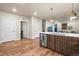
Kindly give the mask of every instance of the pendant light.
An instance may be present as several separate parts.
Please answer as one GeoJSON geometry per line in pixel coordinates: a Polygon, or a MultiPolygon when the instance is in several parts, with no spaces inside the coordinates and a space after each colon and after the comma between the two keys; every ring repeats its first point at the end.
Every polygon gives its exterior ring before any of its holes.
{"type": "Polygon", "coordinates": [[[72,2],[72,12],[70,18],[69,17],[70,20],[77,19],[77,15],[75,11],[74,12],[73,4],[72,2]]]}
{"type": "Polygon", "coordinates": [[[51,17],[50,22],[53,23],[54,22],[52,14],[53,10],[53,8],[50,8],[51,12],[51,17]]]}

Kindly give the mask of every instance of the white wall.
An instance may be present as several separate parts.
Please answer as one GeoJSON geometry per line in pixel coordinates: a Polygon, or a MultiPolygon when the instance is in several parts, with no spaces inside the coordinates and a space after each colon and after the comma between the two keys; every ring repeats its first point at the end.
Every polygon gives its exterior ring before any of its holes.
{"type": "Polygon", "coordinates": [[[32,17],[30,21],[31,25],[30,23],[31,27],[30,25],[31,29],[31,31],[30,32],[32,33],[31,36],[33,40],[34,38],[39,36],[39,32],[42,32],[42,19],[36,17],[32,17]]]}
{"type": "Polygon", "coordinates": [[[16,15],[9,13],[0,11],[0,43],[8,41],[16,40],[20,40],[21,26],[21,21],[28,23],[27,24],[27,36],[26,34],[27,38],[33,38],[38,36],[39,34],[38,33],[42,31],[42,19],[36,17],[32,17],[30,18],[22,16],[16,15]]]}
{"type": "Polygon", "coordinates": [[[79,32],[79,19],[78,19],[75,24],[75,30],[78,34],[79,32]]]}
{"type": "Polygon", "coordinates": [[[0,22],[1,24],[0,28],[1,26],[1,31],[0,35],[1,39],[0,42],[3,42],[12,40],[16,39],[16,16],[15,15],[7,14],[9,13],[0,12],[0,22]]]}
{"type": "MultiPolygon", "coordinates": [[[[16,40],[20,39],[20,23],[21,21],[25,21],[29,24],[28,22],[30,21],[28,21],[29,19],[29,18],[22,16],[12,14],[5,12],[0,11],[0,43],[3,42],[9,41],[16,40]],[[24,19],[25,19],[26,20],[24,20],[24,19]]],[[[27,35],[29,38],[29,28],[27,32],[28,35],[27,35]]],[[[28,26],[29,26],[30,25],[28,25],[28,26]]]]}
{"type": "Polygon", "coordinates": [[[30,17],[29,22],[29,35],[31,39],[32,37],[32,17],[30,17]]]}
{"type": "Polygon", "coordinates": [[[71,21],[67,21],[68,25],[68,26],[72,26],[72,31],[76,31],[74,32],[79,33],[79,19],[71,21]]]}

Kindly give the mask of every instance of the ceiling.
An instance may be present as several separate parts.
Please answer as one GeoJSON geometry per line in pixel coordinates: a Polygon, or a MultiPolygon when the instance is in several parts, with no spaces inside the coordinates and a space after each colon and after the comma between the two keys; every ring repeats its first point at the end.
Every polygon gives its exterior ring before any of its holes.
{"type": "MultiPolygon", "coordinates": [[[[70,3],[0,3],[0,9],[1,11],[5,11],[8,12],[13,13],[12,9],[15,8],[16,8],[17,12],[14,14],[17,14],[29,17],[32,16],[34,12],[37,12],[37,17],[39,17],[43,19],[50,19],[51,15],[51,11],[50,8],[53,8],[53,12],[52,12],[54,19],[67,19],[70,15],[72,7],[72,4],[70,3]]],[[[77,14],[78,17],[79,13],[79,3],[75,3],[74,5],[74,9],[77,14]]]]}

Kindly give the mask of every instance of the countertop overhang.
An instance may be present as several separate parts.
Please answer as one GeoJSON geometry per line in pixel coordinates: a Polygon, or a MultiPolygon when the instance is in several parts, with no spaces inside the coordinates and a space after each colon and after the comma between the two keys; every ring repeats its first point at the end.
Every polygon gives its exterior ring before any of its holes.
{"type": "Polygon", "coordinates": [[[79,34],[73,33],[66,33],[54,32],[41,32],[39,33],[45,34],[56,35],[63,36],[74,37],[79,38],[79,34]]]}

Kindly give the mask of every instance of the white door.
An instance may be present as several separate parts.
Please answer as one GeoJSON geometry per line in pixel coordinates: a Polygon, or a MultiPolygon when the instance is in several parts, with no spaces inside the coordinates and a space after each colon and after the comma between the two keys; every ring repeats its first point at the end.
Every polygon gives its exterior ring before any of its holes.
{"type": "Polygon", "coordinates": [[[23,24],[22,23],[23,29],[23,38],[27,38],[27,28],[28,30],[27,24],[28,26],[27,22],[22,22],[23,24]]]}

